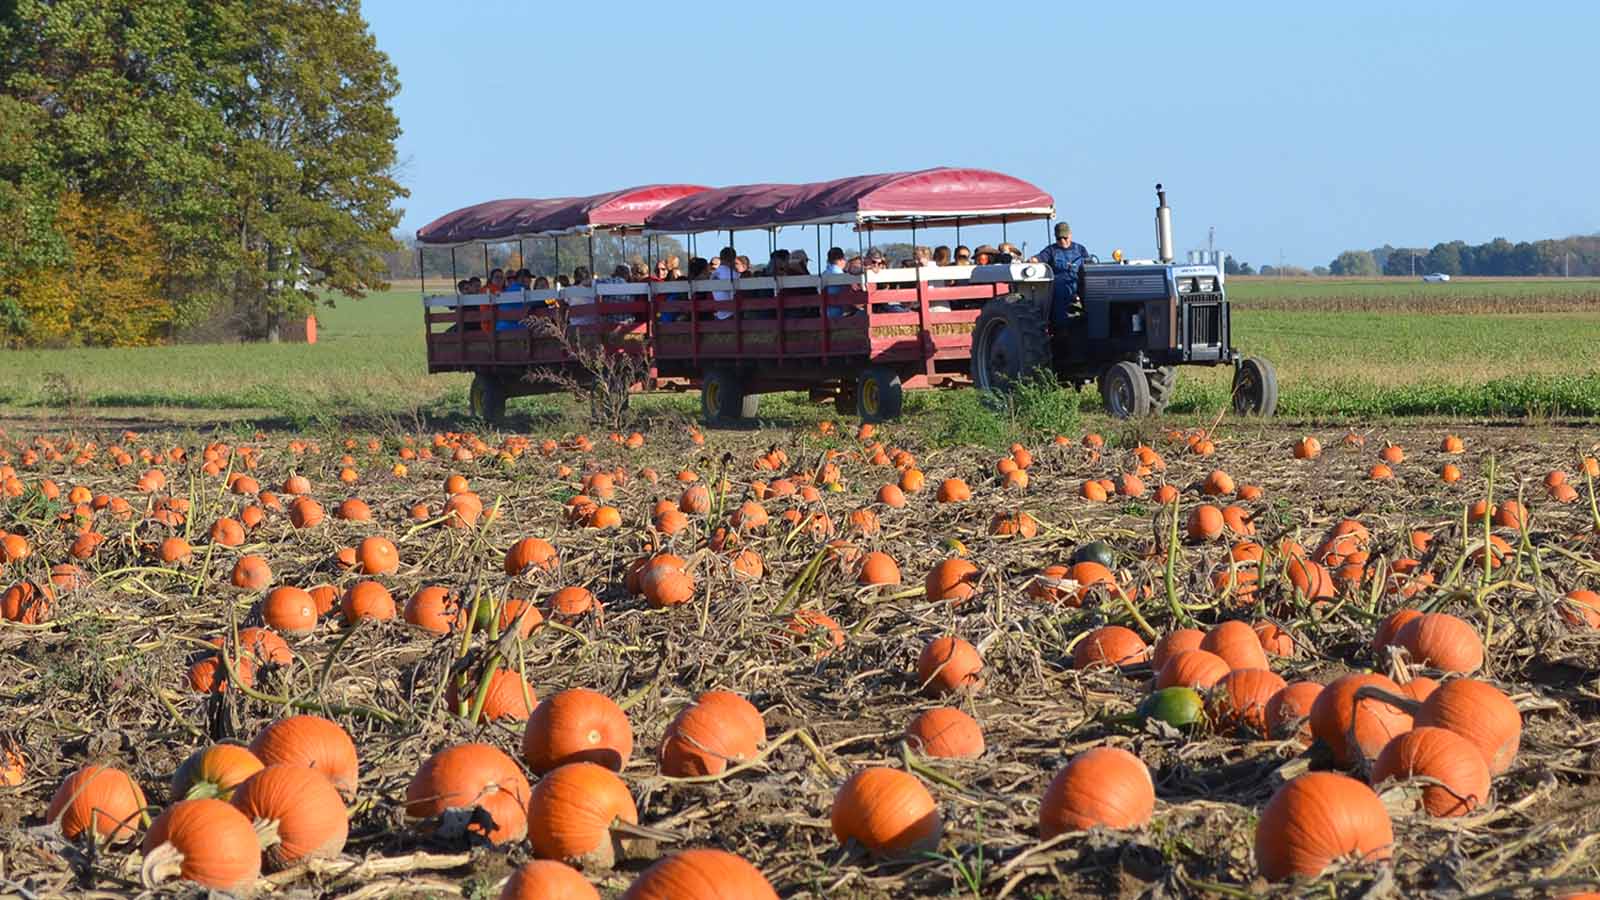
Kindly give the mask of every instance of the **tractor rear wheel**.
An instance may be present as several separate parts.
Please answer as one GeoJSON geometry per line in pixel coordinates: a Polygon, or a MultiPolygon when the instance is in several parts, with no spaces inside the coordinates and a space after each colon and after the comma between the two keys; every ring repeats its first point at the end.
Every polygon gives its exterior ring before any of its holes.
{"type": "Polygon", "coordinates": [[[1172,365],[1149,370],[1146,370],[1152,414],[1160,415],[1165,412],[1172,399],[1178,379],[1178,369],[1172,365]]]}
{"type": "Polygon", "coordinates": [[[1039,369],[1050,375],[1054,368],[1044,311],[1036,301],[1016,294],[987,301],[972,332],[971,372],[975,386],[982,391],[1007,391],[1039,369]]]}
{"type": "Polygon", "coordinates": [[[1275,370],[1269,362],[1259,357],[1246,357],[1237,364],[1233,381],[1233,409],[1237,415],[1255,415],[1266,417],[1274,415],[1278,398],[1278,388],[1275,370]]]}
{"type": "Polygon", "coordinates": [[[1123,419],[1147,416],[1151,409],[1151,399],[1148,380],[1143,370],[1136,362],[1123,361],[1110,366],[1100,377],[1100,391],[1108,413],[1115,418],[1123,419]]]}

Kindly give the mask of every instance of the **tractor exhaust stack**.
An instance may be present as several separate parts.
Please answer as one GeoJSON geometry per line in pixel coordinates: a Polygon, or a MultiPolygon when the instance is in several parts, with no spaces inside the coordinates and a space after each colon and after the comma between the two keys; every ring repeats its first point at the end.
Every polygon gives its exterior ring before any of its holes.
{"type": "Polygon", "coordinates": [[[1163,185],[1159,183],[1155,186],[1158,197],[1158,206],[1156,212],[1156,217],[1158,245],[1158,257],[1161,263],[1169,263],[1173,262],[1171,211],[1167,204],[1163,185]]]}

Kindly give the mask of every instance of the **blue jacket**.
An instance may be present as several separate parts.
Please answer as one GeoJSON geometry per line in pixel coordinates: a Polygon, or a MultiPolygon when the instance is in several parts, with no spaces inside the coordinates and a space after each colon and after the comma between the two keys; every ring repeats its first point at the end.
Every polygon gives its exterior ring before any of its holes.
{"type": "Polygon", "coordinates": [[[1065,249],[1054,242],[1038,254],[1038,259],[1051,267],[1054,277],[1052,303],[1052,320],[1058,322],[1063,321],[1070,306],[1078,291],[1078,275],[1089,254],[1082,244],[1075,242],[1065,249]]]}

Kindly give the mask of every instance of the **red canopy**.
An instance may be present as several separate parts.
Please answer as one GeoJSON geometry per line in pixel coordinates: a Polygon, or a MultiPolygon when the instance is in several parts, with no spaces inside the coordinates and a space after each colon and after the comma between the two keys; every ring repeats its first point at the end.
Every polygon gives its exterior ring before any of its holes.
{"type": "Polygon", "coordinates": [[[662,184],[625,189],[591,196],[543,199],[512,199],[489,201],[447,213],[417,231],[418,243],[434,245],[454,245],[471,242],[508,240],[517,238],[586,232],[592,228],[619,229],[638,229],[649,214],[684,197],[708,190],[700,185],[662,184]]]}
{"type": "Polygon", "coordinates": [[[650,215],[644,223],[647,231],[677,233],[808,224],[855,223],[952,224],[958,219],[964,224],[1051,217],[1054,211],[1052,196],[1032,184],[998,172],[964,168],[935,168],[918,171],[859,176],[809,184],[759,184],[709,190],[679,200],[650,215]]]}

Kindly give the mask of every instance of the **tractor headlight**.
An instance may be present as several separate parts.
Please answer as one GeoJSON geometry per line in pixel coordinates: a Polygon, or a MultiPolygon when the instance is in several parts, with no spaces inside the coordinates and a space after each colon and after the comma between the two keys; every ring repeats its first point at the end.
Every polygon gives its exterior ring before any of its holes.
{"type": "Polygon", "coordinates": [[[1199,292],[1215,292],[1217,288],[1217,281],[1215,277],[1202,277],[1197,279],[1199,292]]]}
{"type": "Polygon", "coordinates": [[[1195,279],[1190,278],[1178,279],[1177,285],[1179,294],[1187,294],[1192,293],[1196,290],[1195,283],[1195,279]]]}

